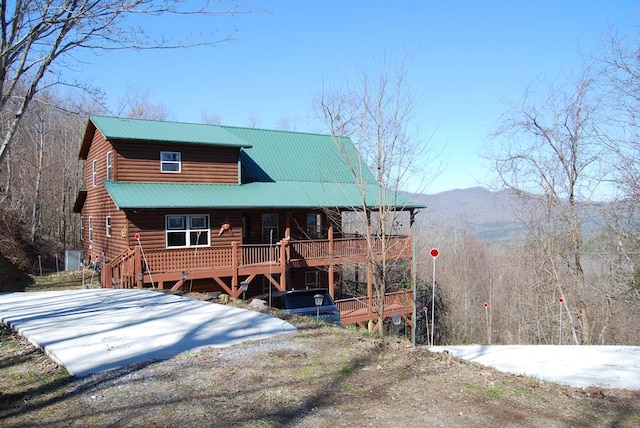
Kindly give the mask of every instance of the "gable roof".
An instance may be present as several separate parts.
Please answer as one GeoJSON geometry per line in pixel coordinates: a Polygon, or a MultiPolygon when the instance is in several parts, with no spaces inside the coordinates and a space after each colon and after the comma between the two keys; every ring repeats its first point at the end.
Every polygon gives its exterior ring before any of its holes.
{"type": "Polygon", "coordinates": [[[319,134],[247,128],[230,127],[224,126],[226,130],[247,142],[252,147],[241,151],[242,182],[279,181],[294,181],[334,183],[353,183],[356,176],[362,183],[376,184],[375,178],[364,164],[350,138],[319,134]]]}
{"type": "Polygon", "coordinates": [[[97,129],[108,139],[113,141],[122,140],[164,142],[176,144],[193,144],[226,147],[248,148],[251,146],[240,138],[226,131],[223,127],[203,124],[150,120],[91,115],[89,119],[79,157],[85,160],[94,134],[97,129]]]}
{"type": "MultiPolygon", "coordinates": [[[[119,118],[100,116],[90,116],[80,155],[85,160],[94,134],[97,129],[109,140],[127,140],[206,145],[238,148],[241,168],[241,184],[139,183],[104,181],[107,191],[120,209],[146,208],[303,208],[307,207],[326,208],[345,208],[362,206],[363,194],[368,206],[374,208],[379,205],[379,188],[374,176],[364,163],[355,146],[349,138],[318,134],[225,126],[119,118]]],[[[398,194],[389,193],[384,204],[408,209],[421,208],[422,204],[398,194]]]]}

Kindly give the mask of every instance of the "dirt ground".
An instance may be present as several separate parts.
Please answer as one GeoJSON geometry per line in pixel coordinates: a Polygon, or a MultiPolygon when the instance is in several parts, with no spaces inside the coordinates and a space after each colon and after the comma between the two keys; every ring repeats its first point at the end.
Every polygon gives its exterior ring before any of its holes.
{"type": "Polygon", "coordinates": [[[181,355],[166,361],[156,361],[77,379],[73,378],[25,340],[3,327],[0,337],[0,427],[56,426],[157,426],[330,427],[463,426],[574,427],[593,426],[630,427],[640,425],[640,391],[571,388],[522,376],[506,374],[443,354],[430,353],[425,348],[415,348],[399,337],[377,338],[361,331],[330,326],[303,318],[290,318],[299,329],[296,333],[225,348],[210,348],[181,355]]]}

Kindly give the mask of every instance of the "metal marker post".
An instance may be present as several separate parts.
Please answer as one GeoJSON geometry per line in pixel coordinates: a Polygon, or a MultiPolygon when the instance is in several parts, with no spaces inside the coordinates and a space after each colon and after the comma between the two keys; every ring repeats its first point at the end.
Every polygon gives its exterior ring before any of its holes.
{"type": "Polygon", "coordinates": [[[432,316],[431,323],[431,336],[430,345],[434,347],[435,316],[435,295],[436,279],[436,275],[435,262],[439,252],[437,248],[433,248],[430,253],[432,257],[433,261],[432,286],[432,301],[431,318],[432,316]]]}
{"type": "Polygon", "coordinates": [[[561,297],[559,300],[560,305],[558,306],[560,307],[559,314],[559,345],[563,344],[562,343],[562,311],[564,299],[561,297]]]}
{"type": "Polygon", "coordinates": [[[423,309],[425,314],[425,318],[426,334],[427,341],[429,341],[430,336],[429,333],[429,328],[428,311],[428,307],[424,307],[423,309]]]}
{"type": "Polygon", "coordinates": [[[486,322],[487,338],[487,342],[490,346],[491,342],[490,327],[488,309],[488,303],[484,303],[485,312],[486,322]]]}

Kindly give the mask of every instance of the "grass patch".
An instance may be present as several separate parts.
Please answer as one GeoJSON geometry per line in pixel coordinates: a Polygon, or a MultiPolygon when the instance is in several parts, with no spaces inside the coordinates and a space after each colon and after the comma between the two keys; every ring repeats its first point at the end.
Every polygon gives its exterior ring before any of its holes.
{"type": "Polygon", "coordinates": [[[494,385],[487,387],[482,386],[475,383],[464,383],[464,389],[468,391],[476,394],[483,395],[490,399],[496,400],[502,398],[504,394],[504,390],[499,387],[494,385]]]}
{"type": "Polygon", "coordinates": [[[99,287],[99,281],[96,273],[90,269],[86,269],[83,271],[69,271],[55,272],[35,277],[33,284],[29,285],[25,291],[29,292],[40,291],[51,291],[74,290],[82,289],[84,283],[84,288],[95,288],[99,287]]]}
{"type": "Polygon", "coordinates": [[[279,387],[274,388],[269,388],[262,391],[260,395],[262,400],[267,403],[278,405],[289,405],[297,403],[297,397],[295,393],[285,388],[279,387]]]}

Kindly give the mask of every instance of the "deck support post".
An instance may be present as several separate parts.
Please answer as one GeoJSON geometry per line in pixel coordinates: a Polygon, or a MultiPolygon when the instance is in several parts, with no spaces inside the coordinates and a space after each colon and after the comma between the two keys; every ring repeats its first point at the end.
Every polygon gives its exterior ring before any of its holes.
{"type": "Polygon", "coordinates": [[[231,288],[231,292],[230,294],[234,297],[238,297],[240,292],[238,289],[238,269],[239,265],[238,256],[238,249],[236,240],[231,242],[232,252],[232,267],[231,288]]]}
{"type": "Polygon", "coordinates": [[[134,267],[133,271],[134,279],[137,285],[137,288],[141,289],[143,285],[143,275],[141,255],[140,249],[136,247],[134,250],[134,267]]]}
{"type": "MultiPolygon", "coordinates": [[[[329,293],[332,298],[335,299],[335,284],[334,265],[335,264],[331,263],[328,268],[328,281],[329,293]]],[[[329,258],[333,260],[334,252],[334,245],[333,226],[334,225],[330,224],[328,230],[328,244],[329,258]]]]}
{"type": "Polygon", "coordinates": [[[282,239],[280,242],[280,263],[279,261],[280,267],[280,290],[285,291],[287,290],[287,277],[289,273],[289,264],[288,262],[289,258],[287,253],[289,248],[289,239],[282,239]]]}

